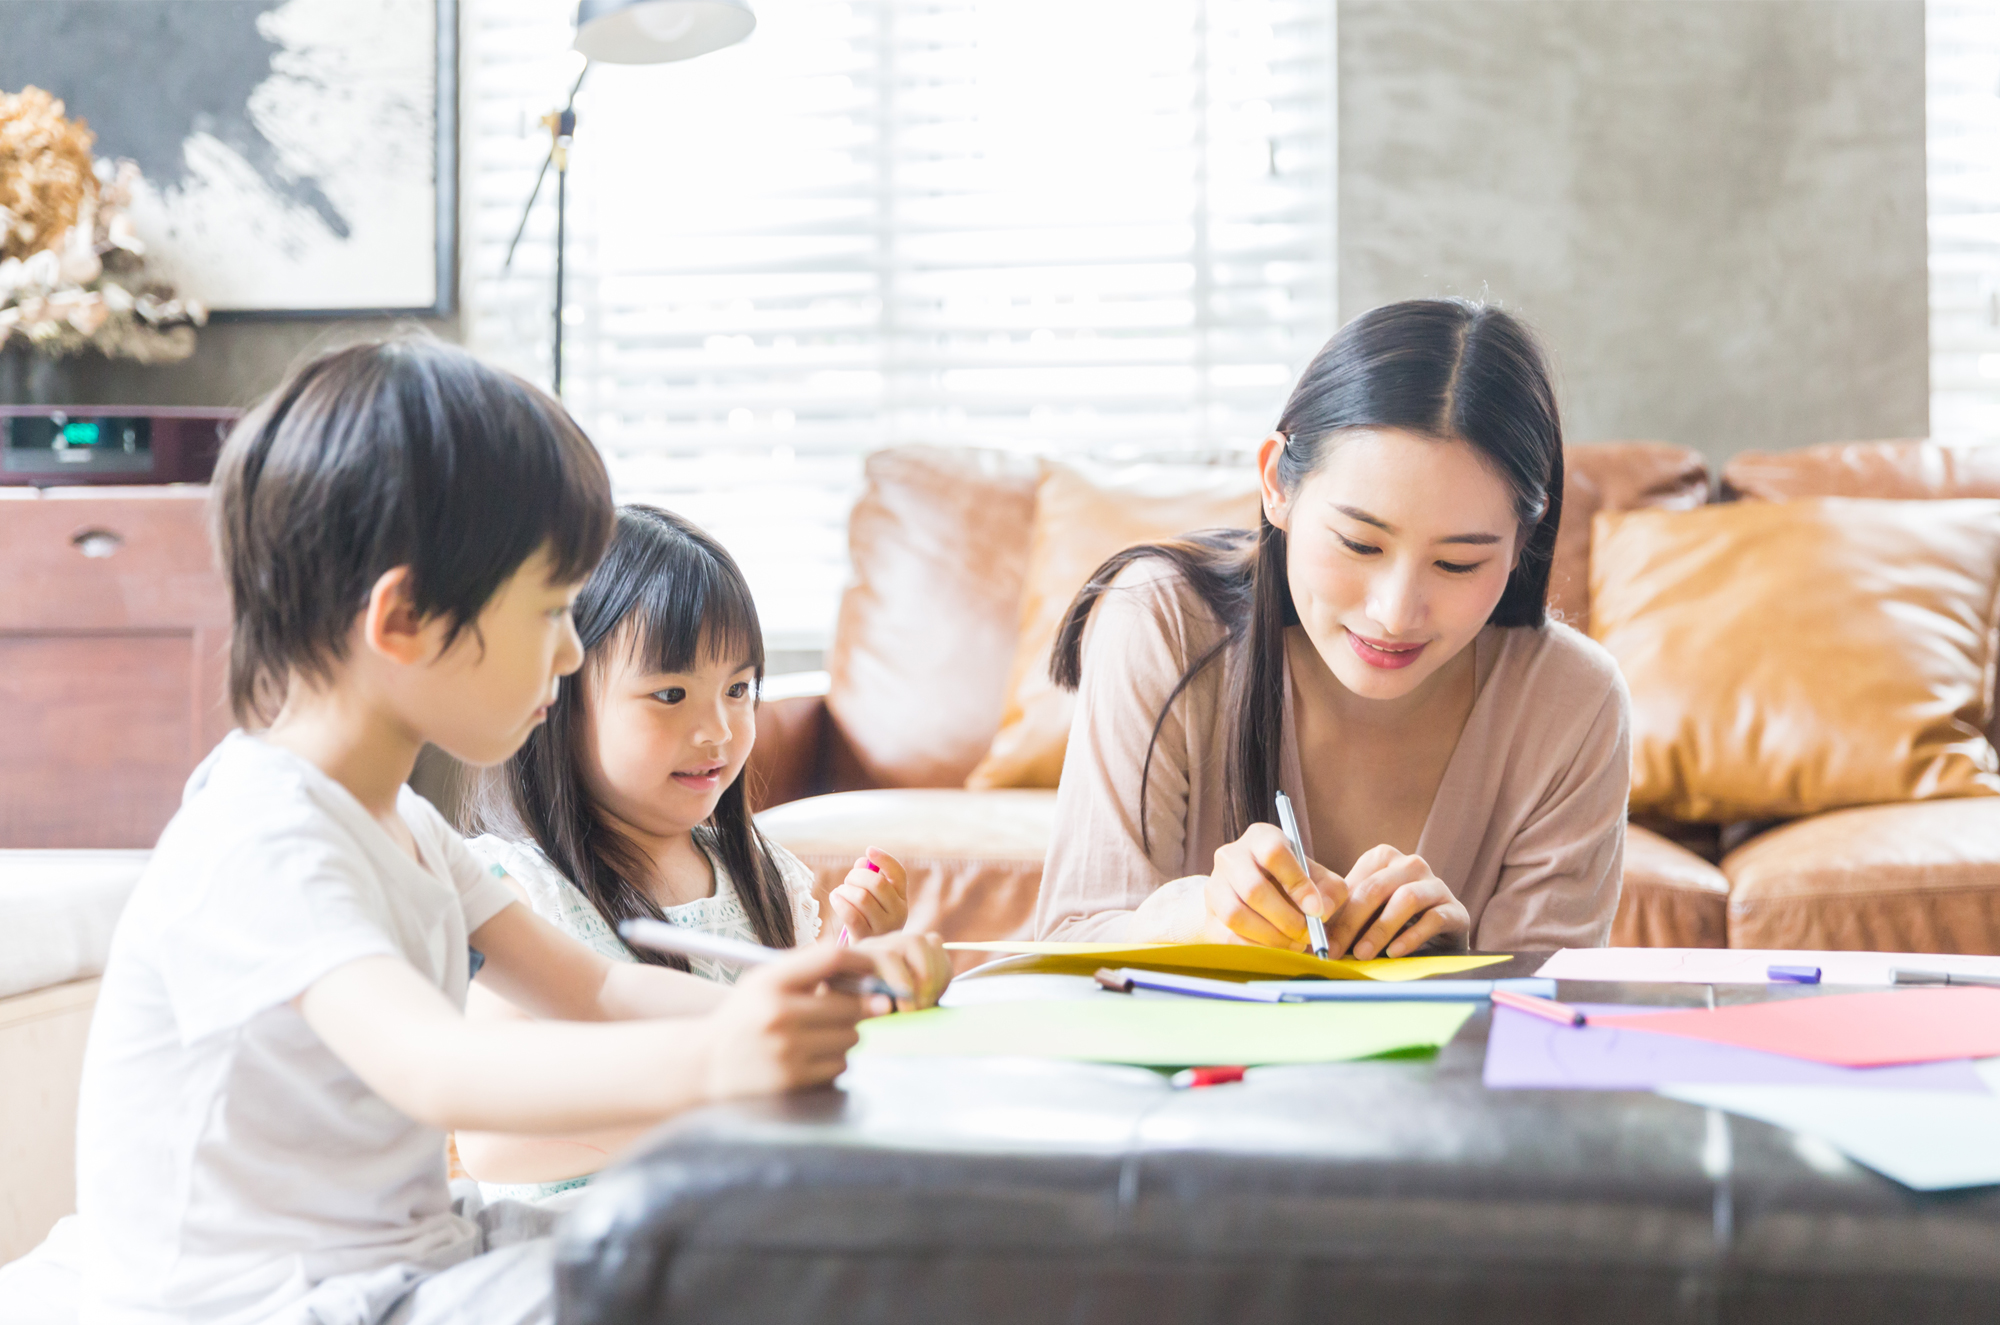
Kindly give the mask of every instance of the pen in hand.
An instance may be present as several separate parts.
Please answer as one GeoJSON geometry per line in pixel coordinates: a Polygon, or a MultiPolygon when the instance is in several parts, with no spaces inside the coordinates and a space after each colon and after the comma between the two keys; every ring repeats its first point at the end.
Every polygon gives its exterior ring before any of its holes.
{"type": "MultiPolygon", "coordinates": [[[[780,959],[786,954],[774,949],[644,918],[633,918],[619,923],[618,933],[627,943],[690,958],[698,958],[736,967],[758,966],[780,959]]],[[[876,975],[857,978],[843,976],[830,983],[835,987],[851,988],[858,993],[889,997],[893,1009],[900,1010],[900,1003],[912,996],[898,993],[876,975]]]]}
{"type": "MultiPolygon", "coordinates": [[[[1290,849],[1301,871],[1311,885],[1310,868],[1293,808],[1287,795],[1280,789],[1276,794],[1276,808],[1281,829],[1285,835],[1290,849]]],[[[1315,957],[1326,961],[1330,955],[1323,920],[1309,913],[1305,916],[1311,950],[1315,957]]]]}

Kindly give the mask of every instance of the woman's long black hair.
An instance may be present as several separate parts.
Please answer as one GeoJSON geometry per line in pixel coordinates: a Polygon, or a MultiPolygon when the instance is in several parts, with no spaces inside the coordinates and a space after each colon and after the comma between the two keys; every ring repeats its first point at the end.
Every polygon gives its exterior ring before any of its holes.
{"type": "MultiPolygon", "coordinates": [[[[1541,351],[1525,326],[1502,310],[1463,300],[1414,300],[1374,308],[1344,326],[1315,357],[1296,386],[1276,427],[1286,440],[1278,462],[1279,481],[1289,493],[1318,468],[1345,433],[1356,429],[1391,428],[1472,445],[1506,480],[1525,538],[1489,625],[1539,628],[1546,623],[1547,588],[1561,511],[1563,464],[1561,427],[1554,390],[1541,351]]],[[[1138,792],[1142,842],[1151,849],[1145,809],[1152,754],[1170,707],[1197,675],[1235,648],[1243,652],[1225,708],[1233,731],[1225,781],[1228,796],[1227,833],[1233,840],[1255,822],[1272,822],[1283,734],[1284,628],[1299,622],[1286,574],[1286,536],[1264,516],[1256,535],[1238,531],[1206,532],[1123,550],[1100,567],[1072,603],[1054,647],[1050,675],[1057,684],[1073,690],[1080,682],[1083,632],[1094,604],[1124,567],[1146,557],[1167,561],[1226,632],[1219,642],[1187,666],[1155,720],[1138,792]]]]}
{"type": "MultiPolygon", "coordinates": [[[[606,821],[587,793],[583,765],[585,678],[601,674],[613,650],[626,650],[659,672],[690,672],[706,658],[750,659],[760,688],[765,666],[760,622],[748,586],[729,552],[683,517],[646,505],[619,507],[609,549],[577,599],[574,612],[586,659],[580,670],[562,679],[546,720],[511,759],[484,777],[474,810],[478,828],[517,840],[528,837],[614,927],[628,918],[665,918],[641,882],[648,865],[638,848],[606,821]]],[[[752,821],[743,774],[724,791],[704,829],[711,849],[730,878],[759,939],[767,946],[789,948],[797,941],[789,896],[768,844],[752,821]]],[[[639,960],[688,970],[686,959],[634,948],[639,960]]]]}

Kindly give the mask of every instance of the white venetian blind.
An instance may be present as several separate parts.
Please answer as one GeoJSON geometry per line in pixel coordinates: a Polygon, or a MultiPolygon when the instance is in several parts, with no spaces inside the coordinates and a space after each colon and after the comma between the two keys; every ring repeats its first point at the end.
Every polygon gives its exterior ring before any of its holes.
{"type": "MultiPolygon", "coordinates": [[[[733,549],[750,577],[775,645],[812,648],[826,641],[846,569],[845,520],[868,451],[905,443],[995,446],[1103,458],[1235,458],[1271,426],[1292,380],[1334,327],[1333,5],[1320,0],[758,0],[759,28],[745,44],[679,65],[592,68],[582,90],[570,185],[564,398],[608,458],[621,499],[653,499],[695,517],[733,549]]],[[[546,192],[508,276],[500,262],[547,142],[536,117],[561,102],[576,72],[564,0],[467,0],[468,331],[473,348],[546,383],[555,213],[546,192]]]]}
{"type": "Polygon", "coordinates": [[[2000,5],[1988,0],[1930,0],[1926,7],[1927,140],[1930,286],[1931,436],[1954,442],[2000,442],[2000,5]]]}

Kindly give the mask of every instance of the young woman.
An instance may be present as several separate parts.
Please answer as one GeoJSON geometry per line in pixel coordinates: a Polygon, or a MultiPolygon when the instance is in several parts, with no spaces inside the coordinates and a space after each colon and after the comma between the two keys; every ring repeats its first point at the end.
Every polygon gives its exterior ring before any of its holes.
{"type": "MultiPolygon", "coordinates": [[[[577,598],[574,614],[585,657],[580,671],[561,682],[544,724],[483,783],[477,815],[488,832],[469,843],[474,855],[512,882],[538,914],[608,959],[673,966],[725,984],[738,978],[735,969],[629,948],[616,935],[619,922],[641,916],[782,949],[844,934],[854,941],[900,930],[906,917],[904,868],[888,853],[872,849],[828,895],[817,896],[812,869],[755,829],[741,773],[755,741],[756,692],[764,674],[761,629],[749,588],[726,550],[689,522],[664,510],[634,505],[618,509],[609,549],[577,598]]],[[[582,1185],[626,1136],[550,1138],[474,1134],[458,1136],[460,1158],[474,1176],[490,1182],[487,1197],[540,1200],[582,1185]]],[[[474,1016],[515,1016],[498,998],[481,993],[468,1005],[474,1016]]]]}
{"type": "Polygon", "coordinates": [[[1257,534],[1211,533],[1130,549],[1109,560],[1078,595],[1055,648],[1054,679],[1079,691],[1035,928],[1040,938],[1244,942],[1303,949],[1307,913],[1323,916],[1334,954],[1404,956],[1428,944],[1514,950],[1603,944],[1619,897],[1629,767],[1628,700],[1615,664],[1599,646],[1544,613],[1563,482],[1560,421],[1545,364],[1530,334],[1506,312],[1461,301],[1424,300],[1379,307],[1346,325],[1311,363],[1259,454],[1264,516],[1257,534]],[[1301,872],[1275,825],[1274,796],[1282,788],[1297,810],[1311,877],[1301,872]]]}

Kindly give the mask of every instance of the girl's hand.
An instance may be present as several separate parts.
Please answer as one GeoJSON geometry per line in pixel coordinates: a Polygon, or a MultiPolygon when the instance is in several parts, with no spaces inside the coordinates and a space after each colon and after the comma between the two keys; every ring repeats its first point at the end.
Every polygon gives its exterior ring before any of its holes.
{"type": "Polygon", "coordinates": [[[856,939],[888,934],[901,929],[907,919],[906,872],[902,864],[889,854],[871,846],[828,897],[836,919],[856,939]]]}
{"type": "Polygon", "coordinates": [[[908,1011],[934,1006],[951,977],[951,967],[939,935],[896,932],[864,940],[848,951],[862,953],[872,962],[876,973],[896,992],[894,1007],[878,996],[870,1000],[870,1013],[879,1014],[895,1011],[908,1011]]]}
{"type": "MultiPolygon", "coordinates": [[[[856,1025],[866,1011],[863,996],[828,986],[836,977],[868,975],[876,966],[865,953],[828,944],[814,944],[794,951],[781,960],[746,971],[725,1000],[705,1018],[707,1069],[703,1093],[711,1101],[813,1088],[829,1082],[845,1068],[847,1051],[859,1040],[856,1025]]],[[[684,1034],[685,1023],[660,1023],[673,1034],[684,1034]]]]}
{"type": "Polygon", "coordinates": [[[1327,923],[1329,949],[1336,958],[1351,946],[1354,959],[1406,956],[1441,934],[1464,935],[1469,929],[1469,913],[1422,859],[1383,843],[1362,854],[1348,874],[1346,903],[1327,923]]]}
{"type": "Polygon", "coordinates": [[[1203,936],[1206,941],[1234,941],[1302,951],[1307,947],[1306,914],[1331,917],[1340,911],[1349,893],[1342,878],[1314,862],[1304,862],[1311,876],[1301,871],[1282,832],[1272,824],[1253,824],[1239,840],[1219,848],[1202,896],[1207,913],[1203,936]]]}

